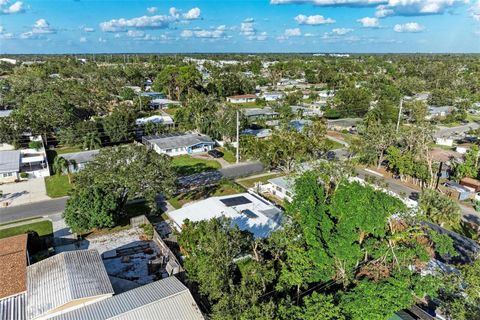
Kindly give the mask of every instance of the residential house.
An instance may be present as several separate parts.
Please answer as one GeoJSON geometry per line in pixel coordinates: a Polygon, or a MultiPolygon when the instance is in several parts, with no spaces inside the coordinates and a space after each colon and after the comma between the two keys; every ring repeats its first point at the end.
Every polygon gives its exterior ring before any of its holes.
{"type": "Polygon", "coordinates": [[[461,185],[470,189],[474,192],[479,192],[480,190],[480,181],[476,179],[468,177],[465,177],[461,179],[460,182],[461,185]]]}
{"type": "Polygon", "coordinates": [[[142,97],[147,97],[153,99],[165,99],[166,97],[166,95],[162,93],[158,92],[138,92],[137,94],[142,97]]]}
{"type": "Polygon", "coordinates": [[[4,118],[9,117],[13,110],[6,109],[8,110],[0,110],[0,118],[4,118]]]}
{"type": "Polygon", "coordinates": [[[62,154],[61,156],[69,162],[69,172],[75,173],[81,170],[90,162],[97,156],[100,150],[87,150],[89,151],[84,151],[72,153],[62,154]]]}
{"type": "Polygon", "coordinates": [[[157,115],[153,115],[149,117],[142,118],[136,119],[136,125],[146,125],[144,124],[149,123],[160,124],[169,127],[174,126],[174,122],[172,117],[165,113],[163,114],[157,115]]]}
{"type": "Polygon", "coordinates": [[[29,261],[27,246],[28,235],[24,234],[2,239],[0,239],[0,319],[5,320],[16,319],[21,320],[26,319],[25,314],[25,307],[27,285],[26,287],[27,268],[29,261]]]}
{"type": "Polygon", "coordinates": [[[292,113],[296,115],[299,115],[299,117],[313,117],[317,116],[320,117],[323,115],[323,111],[320,110],[320,108],[311,108],[300,106],[291,106],[292,113]]]}
{"type": "Polygon", "coordinates": [[[437,107],[435,106],[429,106],[427,111],[427,115],[425,117],[426,120],[431,120],[437,118],[441,118],[445,117],[450,114],[451,114],[452,110],[452,107],[448,106],[437,107]]]}
{"type": "Polygon", "coordinates": [[[8,151],[0,151],[0,183],[5,183],[14,182],[19,179],[21,154],[19,150],[12,150],[8,151]]]}
{"type": "Polygon", "coordinates": [[[472,193],[471,190],[460,184],[456,182],[452,181],[447,181],[444,185],[447,189],[447,195],[452,198],[458,200],[462,201],[468,199],[472,193]]]}
{"type": "Polygon", "coordinates": [[[270,129],[252,129],[248,128],[242,131],[242,135],[249,135],[254,136],[257,138],[264,138],[268,137],[272,135],[272,130],[270,129]]]}
{"type": "Polygon", "coordinates": [[[307,126],[312,124],[314,122],[310,120],[301,119],[299,120],[293,120],[289,122],[289,127],[297,131],[298,132],[303,132],[304,128],[307,126]]]}
{"type": "Polygon", "coordinates": [[[102,300],[54,317],[52,320],[105,320],[109,319],[122,320],[129,320],[133,319],[150,320],[164,319],[173,320],[203,320],[204,318],[189,290],[175,277],[169,277],[125,292],[106,299],[102,300]]]}
{"type": "Polygon", "coordinates": [[[253,94],[246,94],[242,95],[238,95],[232,96],[226,98],[227,102],[234,103],[234,104],[247,103],[255,102],[257,98],[257,96],[253,94]]]}
{"type": "Polygon", "coordinates": [[[155,109],[162,109],[167,108],[171,106],[178,106],[182,104],[180,102],[164,98],[157,98],[150,101],[150,106],[155,109]]]}
{"type": "Polygon", "coordinates": [[[253,121],[251,120],[266,119],[273,119],[278,118],[279,114],[278,112],[273,111],[273,109],[269,107],[264,107],[266,108],[254,108],[242,109],[242,111],[244,115],[248,120],[253,121]]]}
{"type": "Polygon", "coordinates": [[[207,152],[213,149],[215,143],[209,136],[198,134],[181,133],[179,134],[171,134],[159,136],[146,136],[142,137],[143,144],[161,154],[166,154],[172,156],[207,152]]]}
{"type": "Polygon", "coordinates": [[[335,95],[335,91],[331,90],[323,90],[318,93],[318,94],[320,98],[324,98],[328,99],[329,98],[333,98],[335,95]]]}
{"type": "Polygon", "coordinates": [[[97,250],[78,250],[76,251],[63,252],[31,265],[27,269],[27,285],[26,314],[28,319],[47,319],[52,317],[89,304],[97,302],[112,296],[114,292],[100,255],[97,250]]]}
{"type": "Polygon", "coordinates": [[[333,131],[341,131],[346,130],[350,132],[358,130],[357,129],[357,124],[361,122],[363,120],[360,118],[343,118],[345,119],[327,120],[327,129],[333,131]]]}
{"type": "Polygon", "coordinates": [[[237,225],[240,229],[249,231],[257,238],[263,238],[268,236],[271,232],[276,230],[281,227],[283,216],[282,211],[271,203],[264,199],[258,195],[251,193],[242,193],[234,195],[215,197],[211,197],[207,199],[186,205],[180,209],[167,213],[177,230],[181,231],[183,225],[185,220],[194,221],[208,220],[224,216],[231,219],[233,224],[237,225]]]}
{"type": "Polygon", "coordinates": [[[291,177],[276,177],[278,178],[269,179],[268,184],[262,185],[262,190],[267,192],[283,200],[287,200],[290,202],[293,200],[295,180],[291,177]]]}
{"type": "Polygon", "coordinates": [[[261,97],[267,101],[276,101],[280,100],[284,97],[283,93],[279,92],[266,92],[261,95],[261,97]]]}

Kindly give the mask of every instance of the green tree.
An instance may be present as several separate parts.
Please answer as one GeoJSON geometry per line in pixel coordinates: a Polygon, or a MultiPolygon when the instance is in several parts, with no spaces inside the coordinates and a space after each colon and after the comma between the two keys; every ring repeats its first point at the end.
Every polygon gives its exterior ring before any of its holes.
{"type": "Polygon", "coordinates": [[[478,168],[479,154],[479,149],[477,145],[473,145],[467,152],[462,163],[457,163],[454,167],[454,174],[455,178],[459,180],[465,177],[470,177],[475,178],[478,176],[479,166],[478,168]]]}
{"type": "Polygon", "coordinates": [[[157,91],[165,92],[170,98],[180,100],[186,91],[189,92],[196,88],[201,83],[202,77],[200,73],[196,68],[194,64],[180,66],[170,65],[163,68],[157,75],[154,82],[153,89],[157,91]]]}

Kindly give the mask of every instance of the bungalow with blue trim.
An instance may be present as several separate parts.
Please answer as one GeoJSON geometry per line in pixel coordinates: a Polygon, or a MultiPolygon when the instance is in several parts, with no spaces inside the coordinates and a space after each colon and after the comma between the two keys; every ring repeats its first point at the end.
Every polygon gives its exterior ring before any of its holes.
{"type": "Polygon", "coordinates": [[[170,134],[159,136],[146,136],[142,137],[143,144],[161,154],[166,154],[172,156],[201,153],[206,152],[213,149],[215,143],[209,136],[198,134],[178,133],[176,134],[170,134]]]}

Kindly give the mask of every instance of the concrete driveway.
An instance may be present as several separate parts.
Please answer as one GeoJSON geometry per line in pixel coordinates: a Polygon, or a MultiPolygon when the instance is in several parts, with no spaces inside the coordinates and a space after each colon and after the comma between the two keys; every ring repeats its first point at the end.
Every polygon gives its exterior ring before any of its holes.
{"type": "Polygon", "coordinates": [[[7,206],[9,207],[28,204],[37,202],[41,201],[50,200],[50,199],[46,194],[46,189],[43,177],[37,179],[31,179],[15,183],[11,183],[0,185],[0,189],[4,195],[0,197],[0,206],[3,207],[7,206]]]}

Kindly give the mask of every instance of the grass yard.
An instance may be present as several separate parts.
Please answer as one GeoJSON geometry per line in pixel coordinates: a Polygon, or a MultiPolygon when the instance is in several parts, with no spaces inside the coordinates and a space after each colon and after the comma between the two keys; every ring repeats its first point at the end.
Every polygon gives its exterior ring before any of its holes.
{"type": "Polygon", "coordinates": [[[228,162],[231,163],[235,163],[236,161],[236,155],[231,151],[225,148],[218,148],[220,152],[221,151],[224,154],[223,159],[228,162]]]}
{"type": "Polygon", "coordinates": [[[54,151],[56,151],[57,155],[65,154],[69,153],[78,152],[84,151],[85,150],[78,146],[74,146],[76,147],[63,147],[55,149],[54,151]]]}
{"type": "Polygon", "coordinates": [[[336,141],[330,140],[331,139],[326,139],[326,144],[328,149],[330,150],[334,150],[344,148],[346,147],[342,144],[336,141]]]}
{"type": "Polygon", "coordinates": [[[53,175],[55,176],[45,177],[45,182],[47,195],[52,198],[56,198],[65,196],[69,195],[70,191],[72,190],[72,186],[69,182],[68,177],[67,175],[53,175]]]}
{"type": "MultiPolygon", "coordinates": [[[[39,221],[20,225],[9,228],[1,229],[0,232],[0,239],[22,234],[26,233],[30,231],[36,231],[40,237],[51,236],[53,235],[53,229],[52,222],[48,220],[42,220],[44,221],[39,221]]],[[[14,221],[11,224],[19,223],[14,221]]],[[[8,226],[7,224],[3,227],[8,226]]]]}
{"type": "Polygon", "coordinates": [[[209,197],[216,196],[221,196],[237,194],[245,191],[245,189],[239,185],[233,182],[228,180],[224,180],[219,184],[215,186],[200,188],[184,194],[181,194],[175,197],[168,200],[168,201],[175,209],[179,209],[185,204],[189,202],[205,199],[209,197]]]}
{"type": "Polygon", "coordinates": [[[237,181],[239,184],[246,188],[249,188],[254,187],[255,183],[259,182],[264,183],[265,183],[270,179],[282,176],[285,175],[282,173],[274,173],[254,178],[249,178],[238,180],[237,181]]]}
{"type": "Polygon", "coordinates": [[[194,158],[188,155],[179,156],[173,157],[172,162],[174,167],[179,175],[189,175],[206,171],[215,170],[222,168],[221,167],[220,163],[215,160],[210,160],[194,158]]]}

